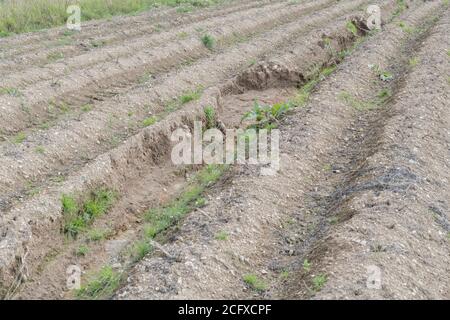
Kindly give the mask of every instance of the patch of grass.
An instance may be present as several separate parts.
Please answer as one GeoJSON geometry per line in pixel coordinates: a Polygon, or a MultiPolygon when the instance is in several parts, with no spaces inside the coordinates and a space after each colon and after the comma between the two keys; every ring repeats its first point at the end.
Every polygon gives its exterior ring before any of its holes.
{"type": "Polygon", "coordinates": [[[112,232],[108,229],[99,229],[95,228],[88,231],[87,238],[88,240],[94,242],[103,240],[109,237],[111,233],[112,232]]]}
{"type": "Polygon", "coordinates": [[[198,87],[198,88],[194,90],[190,90],[183,92],[181,96],[176,99],[174,99],[167,104],[164,110],[168,113],[178,110],[181,106],[192,101],[200,99],[201,95],[202,95],[203,89],[202,87],[198,87]]]}
{"type": "Polygon", "coordinates": [[[252,127],[259,129],[270,129],[276,127],[279,121],[288,111],[294,107],[294,106],[291,102],[287,103],[279,103],[272,105],[262,105],[255,101],[254,106],[252,110],[244,114],[241,120],[252,120],[256,122],[252,127]]]}
{"type": "Polygon", "coordinates": [[[204,114],[206,121],[206,129],[210,129],[216,127],[216,123],[215,112],[214,108],[212,106],[208,106],[204,108],[204,114]]]}
{"type": "Polygon", "coordinates": [[[406,10],[407,6],[406,5],[405,0],[397,0],[396,3],[396,8],[393,14],[393,17],[395,17],[399,16],[402,12],[406,10]]]}
{"type": "Polygon", "coordinates": [[[105,266],[96,274],[91,277],[86,284],[76,291],[75,296],[79,299],[84,299],[88,300],[95,299],[104,299],[110,297],[118,289],[120,282],[121,278],[119,274],[113,270],[110,266],[105,266]]]}
{"type": "Polygon", "coordinates": [[[107,42],[106,40],[101,40],[101,39],[99,40],[94,40],[90,41],[90,46],[93,48],[99,48],[104,46],[108,43],[107,42]]]}
{"type": "Polygon", "coordinates": [[[416,67],[419,63],[420,62],[419,58],[415,57],[414,57],[410,59],[409,60],[409,65],[412,67],[416,67]]]}
{"type": "Polygon", "coordinates": [[[394,77],[392,73],[386,70],[382,70],[378,65],[369,65],[370,69],[374,71],[381,81],[389,81],[393,80],[394,77]]]}
{"type": "Polygon", "coordinates": [[[285,270],[283,270],[280,274],[281,281],[282,280],[284,281],[288,279],[290,275],[289,271],[285,270]]]}
{"type": "Polygon", "coordinates": [[[267,284],[255,274],[247,274],[243,276],[243,281],[252,289],[259,292],[263,292],[263,291],[267,290],[267,284]]]}
{"type": "Polygon", "coordinates": [[[63,59],[64,59],[64,54],[61,52],[53,52],[47,55],[47,60],[49,60],[51,62],[57,61],[63,59]]]}
{"type": "Polygon", "coordinates": [[[26,194],[29,196],[34,196],[38,194],[41,190],[41,188],[40,187],[35,185],[32,181],[28,181],[26,184],[26,194]]]}
{"type": "Polygon", "coordinates": [[[151,117],[144,119],[142,123],[143,127],[147,127],[152,125],[156,123],[158,120],[156,116],[151,116],[151,117]]]}
{"type": "Polygon", "coordinates": [[[44,154],[45,152],[45,148],[42,146],[38,146],[35,148],[35,152],[40,154],[44,154]]]}
{"type": "Polygon", "coordinates": [[[198,100],[201,96],[201,90],[195,90],[193,91],[188,91],[184,93],[180,96],[180,100],[181,104],[185,104],[195,100],[198,100]]]}
{"type": "Polygon", "coordinates": [[[217,181],[229,167],[225,165],[208,165],[197,173],[185,191],[180,194],[176,199],[164,206],[150,209],[145,216],[147,223],[144,229],[145,236],[152,239],[176,223],[186,214],[190,212],[201,204],[201,196],[205,189],[217,181]]]}
{"type": "Polygon", "coordinates": [[[86,256],[90,250],[88,246],[84,245],[82,245],[78,247],[75,251],[75,255],[78,256],[86,256]]]}
{"type": "Polygon", "coordinates": [[[183,40],[184,39],[188,38],[189,34],[187,32],[183,31],[177,34],[178,38],[183,40]]]}
{"type": "Polygon", "coordinates": [[[150,72],[146,72],[141,76],[139,77],[138,82],[138,83],[143,84],[147,82],[152,78],[152,74],[150,72]]]}
{"type": "Polygon", "coordinates": [[[402,21],[401,20],[398,24],[399,26],[405,33],[409,33],[409,34],[414,32],[414,28],[411,27],[406,24],[406,22],[402,21]]]}
{"type": "Polygon", "coordinates": [[[346,29],[354,35],[355,37],[358,36],[358,30],[356,26],[353,22],[353,21],[350,20],[346,22],[346,29]]]}
{"type": "Polygon", "coordinates": [[[316,72],[315,76],[305,84],[304,84],[295,97],[291,102],[297,107],[302,107],[306,105],[309,100],[310,95],[319,82],[330,75],[336,70],[336,66],[332,66],[323,68],[318,72],[316,72]]]}
{"type": "Polygon", "coordinates": [[[138,241],[140,242],[135,243],[133,247],[132,248],[132,252],[131,254],[133,262],[137,262],[143,259],[147,254],[151,252],[153,248],[149,242],[145,240],[138,241]]]}
{"type": "Polygon", "coordinates": [[[18,133],[13,137],[13,141],[15,144],[19,144],[26,140],[26,134],[24,132],[20,132],[18,133]]]}
{"type": "Polygon", "coordinates": [[[250,67],[256,64],[257,62],[257,60],[253,58],[248,61],[248,66],[250,67]]]}
{"type": "Polygon", "coordinates": [[[215,235],[215,239],[217,240],[224,241],[228,239],[228,233],[225,231],[221,231],[219,232],[215,235]]]}
{"type": "Polygon", "coordinates": [[[107,189],[102,189],[92,192],[88,195],[84,202],[80,203],[75,197],[68,195],[63,195],[61,199],[62,203],[63,217],[63,232],[67,235],[74,238],[81,232],[86,230],[86,227],[91,224],[94,219],[106,213],[116,198],[115,192],[107,189]]]}
{"type": "Polygon", "coordinates": [[[82,112],[88,112],[92,110],[93,108],[94,107],[90,104],[86,104],[81,107],[82,112]]]}
{"type": "MultiPolygon", "coordinates": [[[[66,12],[69,1],[65,0],[2,0],[0,3],[0,37],[20,33],[40,30],[65,24],[69,15],[66,12]]],[[[82,22],[95,19],[109,18],[116,15],[120,15],[135,14],[162,5],[176,7],[185,7],[192,8],[207,7],[223,0],[80,0],[76,1],[80,6],[82,22]]]]}
{"type": "Polygon", "coordinates": [[[339,100],[359,111],[362,111],[371,110],[375,108],[375,104],[371,102],[363,101],[357,98],[356,98],[349,93],[344,91],[345,92],[341,92],[338,96],[339,100]]]}
{"type": "Polygon", "coordinates": [[[6,94],[15,97],[20,97],[22,95],[20,91],[16,88],[6,87],[0,87],[0,94],[6,94]]]}
{"type": "Polygon", "coordinates": [[[328,279],[327,280],[327,276],[323,274],[319,274],[319,275],[314,276],[312,280],[313,286],[313,290],[317,292],[321,290],[326,283],[328,279]]]}
{"type": "Polygon", "coordinates": [[[303,270],[306,272],[310,272],[311,268],[311,263],[307,260],[309,259],[304,259],[302,266],[303,270]]]}
{"type": "Polygon", "coordinates": [[[202,42],[204,46],[210,50],[212,50],[214,48],[215,44],[215,40],[211,35],[205,34],[201,37],[201,42],[202,42]]]}

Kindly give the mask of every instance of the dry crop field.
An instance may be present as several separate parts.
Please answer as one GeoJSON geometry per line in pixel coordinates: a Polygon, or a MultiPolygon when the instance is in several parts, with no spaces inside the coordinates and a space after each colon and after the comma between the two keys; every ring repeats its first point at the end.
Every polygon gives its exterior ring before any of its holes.
{"type": "Polygon", "coordinates": [[[450,299],[450,1],[398,0],[359,0],[123,1],[130,6],[119,6],[115,0],[107,7],[88,5],[89,0],[81,1],[81,14],[86,11],[80,30],[70,30],[64,25],[66,1],[51,0],[52,11],[46,21],[39,21],[39,9],[26,9],[34,19],[19,19],[24,14],[8,0],[0,2],[0,227],[0,297],[6,299],[446,299],[450,299]],[[201,130],[216,129],[226,136],[228,129],[279,132],[279,171],[268,176],[260,173],[264,164],[241,163],[217,164],[205,162],[179,165],[173,162],[174,130],[192,130],[201,121],[201,130]],[[369,26],[373,6],[379,9],[380,30],[369,26]]]}

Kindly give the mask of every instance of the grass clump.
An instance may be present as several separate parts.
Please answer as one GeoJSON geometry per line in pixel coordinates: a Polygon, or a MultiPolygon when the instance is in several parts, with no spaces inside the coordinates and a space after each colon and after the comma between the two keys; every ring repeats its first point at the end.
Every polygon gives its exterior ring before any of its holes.
{"type": "Polygon", "coordinates": [[[419,64],[420,60],[420,59],[416,57],[412,57],[414,58],[409,59],[409,63],[410,67],[415,67],[419,64]]]}
{"type": "Polygon", "coordinates": [[[404,21],[400,21],[399,24],[398,24],[401,29],[406,33],[413,33],[414,31],[414,29],[406,24],[404,21]]]}
{"type": "Polygon", "coordinates": [[[327,280],[327,276],[323,274],[319,274],[319,275],[314,276],[312,280],[313,286],[313,290],[317,292],[321,290],[326,283],[328,279],[327,280]]]}
{"type": "Polygon", "coordinates": [[[152,116],[152,117],[147,118],[143,120],[142,125],[145,127],[151,126],[151,125],[155,124],[158,120],[156,116],[152,116]]]}
{"type": "Polygon", "coordinates": [[[90,249],[86,245],[82,245],[75,250],[75,255],[80,257],[82,256],[86,256],[88,253],[90,249]]]}
{"type": "Polygon", "coordinates": [[[407,6],[406,5],[405,0],[397,0],[396,3],[396,8],[393,14],[393,17],[395,17],[399,16],[402,12],[406,10],[407,6]]]}
{"type": "Polygon", "coordinates": [[[215,44],[215,39],[210,35],[206,34],[201,37],[201,41],[205,47],[211,50],[214,48],[215,44]]]}
{"type": "Polygon", "coordinates": [[[323,68],[320,72],[317,72],[315,76],[304,85],[303,85],[292,102],[296,107],[301,107],[305,106],[309,99],[311,93],[318,83],[330,75],[336,70],[336,66],[334,65],[332,66],[323,68]]]}
{"type": "Polygon", "coordinates": [[[166,113],[169,113],[177,110],[182,106],[192,101],[198,100],[201,97],[203,90],[202,86],[197,88],[198,89],[185,91],[182,95],[175,99],[174,99],[168,103],[165,109],[166,113]]]}
{"type": "Polygon", "coordinates": [[[350,21],[347,21],[346,25],[346,29],[354,35],[355,37],[358,36],[358,30],[356,26],[353,22],[354,21],[348,20],[350,21]]]}
{"type": "Polygon", "coordinates": [[[64,59],[64,54],[61,52],[52,52],[54,53],[50,53],[47,57],[48,60],[52,62],[57,61],[63,59],[64,59]]]}
{"type": "Polygon", "coordinates": [[[338,97],[341,101],[355,109],[359,111],[363,111],[375,109],[375,105],[371,102],[365,101],[363,101],[353,96],[349,93],[344,91],[340,93],[338,97]]]}
{"type": "Polygon", "coordinates": [[[184,93],[180,96],[180,100],[181,104],[185,104],[195,100],[198,100],[201,96],[201,90],[195,90],[193,91],[188,91],[184,93]]]}
{"type": "Polygon", "coordinates": [[[42,146],[38,146],[35,148],[35,152],[39,154],[44,154],[45,152],[45,148],[42,146]]]}
{"type": "Polygon", "coordinates": [[[255,101],[254,106],[252,110],[244,114],[241,120],[252,120],[257,123],[251,126],[257,129],[266,129],[270,130],[276,127],[279,121],[290,109],[295,106],[291,103],[279,103],[272,105],[262,105],[255,101]]]}
{"type": "Polygon", "coordinates": [[[81,287],[75,294],[78,299],[84,299],[88,300],[95,299],[104,299],[112,296],[114,292],[118,289],[120,282],[121,278],[119,274],[113,270],[110,266],[104,266],[98,273],[94,275],[89,279],[88,283],[81,287]]]}
{"type": "Polygon", "coordinates": [[[243,278],[244,282],[252,289],[259,292],[263,292],[263,291],[267,290],[267,284],[255,274],[247,274],[243,276],[243,278]]]}
{"type": "Polygon", "coordinates": [[[80,204],[73,196],[67,195],[63,195],[61,199],[64,219],[63,224],[63,232],[71,237],[76,237],[79,233],[83,231],[92,223],[94,219],[104,214],[109,209],[116,197],[115,192],[107,189],[102,189],[90,193],[86,200],[80,204]]]}
{"type": "Polygon", "coordinates": [[[228,233],[225,231],[221,231],[215,235],[215,239],[217,240],[224,241],[228,239],[228,233]]]}
{"type": "Polygon", "coordinates": [[[11,96],[16,97],[20,97],[22,95],[20,91],[16,88],[6,87],[0,87],[0,94],[10,95],[11,96]]]}
{"type": "Polygon", "coordinates": [[[228,168],[226,165],[208,165],[197,173],[186,190],[170,203],[161,207],[150,209],[145,216],[147,223],[144,229],[145,236],[150,239],[154,238],[160,233],[164,231],[177,222],[186,214],[204,203],[201,196],[205,189],[217,181],[228,168]]]}
{"type": "Polygon", "coordinates": [[[13,137],[13,141],[15,144],[19,144],[26,140],[26,134],[24,132],[20,132],[18,133],[13,137]]]}
{"type": "Polygon", "coordinates": [[[305,272],[310,272],[311,268],[311,263],[307,260],[309,259],[305,259],[303,262],[302,267],[305,272]]]}
{"type": "Polygon", "coordinates": [[[109,237],[111,233],[111,231],[107,229],[92,229],[88,231],[87,238],[90,241],[94,242],[103,240],[109,237]]]}
{"type": "Polygon", "coordinates": [[[147,254],[151,252],[153,248],[151,244],[147,241],[145,239],[134,244],[132,248],[132,252],[131,254],[133,262],[137,262],[143,259],[147,254]]]}
{"type": "Polygon", "coordinates": [[[216,127],[216,122],[215,111],[213,107],[212,106],[208,106],[204,108],[204,114],[206,122],[206,129],[210,129],[216,127]]]}
{"type": "Polygon", "coordinates": [[[381,81],[385,81],[385,82],[393,80],[394,76],[393,75],[390,71],[384,70],[383,70],[377,65],[369,65],[370,69],[374,71],[381,81]]]}

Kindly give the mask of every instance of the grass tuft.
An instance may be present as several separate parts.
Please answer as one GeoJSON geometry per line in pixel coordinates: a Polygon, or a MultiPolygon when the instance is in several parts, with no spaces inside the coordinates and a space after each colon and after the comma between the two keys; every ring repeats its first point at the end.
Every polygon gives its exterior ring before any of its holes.
{"type": "Polygon", "coordinates": [[[143,126],[146,127],[150,126],[156,123],[158,120],[156,116],[151,116],[153,117],[146,118],[142,123],[143,126]]]}
{"type": "Polygon", "coordinates": [[[20,91],[16,88],[4,87],[0,87],[0,95],[6,94],[15,97],[20,97],[22,95],[20,91]]]}
{"type": "Polygon", "coordinates": [[[313,285],[313,290],[317,292],[321,290],[328,280],[326,275],[322,274],[318,275],[317,275],[312,279],[313,285]]]}
{"type": "Polygon", "coordinates": [[[252,289],[259,292],[263,292],[263,291],[267,290],[267,284],[255,274],[247,274],[243,276],[243,278],[244,282],[252,289]]]}
{"type": "Polygon", "coordinates": [[[86,284],[76,291],[76,297],[79,299],[91,300],[94,299],[102,299],[111,297],[114,292],[118,289],[120,282],[121,278],[119,274],[113,270],[110,266],[105,266],[96,274],[92,276],[86,284]]]}
{"type": "Polygon", "coordinates": [[[109,209],[116,197],[115,192],[107,189],[102,189],[90,193],[87,199],[81,205],[73,196],[67,195],[63,195],[61,199],[64,219],[63,224],[63,232],[67,235],[74,238],[81,232],[86,230],[87,226],[91,224],[94,219],[104,214],[109,209]]]}
{"type": "Polygon", "coordinates": [[[204,113],[206,121],[206,129],[216,128],[216,122],[215,111],[213,107],[212,106],[208,106],[204,108],[204,113]]]}
{"type": "Polygon", "coordinates": [[[157,235],[172,226],[186,214],[190,212],[204,203],[201,196],[205,189],[217,181],[228,168],[226,165],[208,165],[197,173],[187,189],[174,200],[168,204],[164,206],[150,209],[145,216],[147,223],[144,229],[145,236],[150,239],[152,239],[157,235]]]}
{"type": "Polygon", "coordinates": [[[224,241],[228,239],[228,237],[229,237],[227,232],[225,231],[221,231],[219,232],[215,235],[215,239],[217,240],[224,241]]]}
{"type": "Polygon", "coordinates": [[[201,37],[201,40],[204,46],[210,50],[212,50],[214,48],[215,44],[215,39],[211,36],[207,34],[206,34],[201,37]]]}
{"type": "Polygon", "coordinates": [[[352,33],[355,37],[358,36],[358,30],[356,26],[353,22],[349,20],[349,21],[346,22],[346,27],[348,31],[352,33]]]}

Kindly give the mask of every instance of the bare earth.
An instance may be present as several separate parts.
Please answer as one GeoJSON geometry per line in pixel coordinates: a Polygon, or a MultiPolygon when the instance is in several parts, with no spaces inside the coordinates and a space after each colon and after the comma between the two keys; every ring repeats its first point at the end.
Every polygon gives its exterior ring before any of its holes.
{"type": "Polygon", "coordinates": [[[0,39],[0,90],[0,118],[0,296],[9,299],[75,299],[75,294],[66,287],[67,267],[75,264],[83,269],[82,283],[107,264],[124,276],[112,299],[450,299],[450,37],[450,9],[443,1],[406,1],[407,7],[400,11],[395,0],[376,1],[356,0],[250,1],[234,1],[184,14],[172,9],[160,9],[140,15],[87,23],[80,33],[66,33],[64,28],[0,39]],[[145,212],[177,197],[199,168],[194,166],[179,167],[171,163],[171,132],[178,127],[191,127],[195,119],[204,119],[204,106],[214,107],[218,122],[229,128],[243,127],[242,116],[252,108],[255,100],[265,104],[288,102],[321,68],[336,66],[334,73],[321,77],[305,105],[294,109],[277,125],[281,132],[281,170],[274,176],[262,176],[257,165],[234,165],[205,193],[206,205],[191,212],[162,236],[160,245],[138,262],[130,263],[125,252],[141,237],[145,212]],[[61,230],[63,214],[61,199],[62,194],[86,194],[102,186],[116,191],[119,197],[105,215],[98,217],[90,228],[109,231],[107,237],[91,242],[85,234],[70,240],[61,230]],[[382,31],[366,31],[366,8],[372,3],[381,7],[382,31]],[[242,279],[245,274],[254,274],[266,284],[264,290],[254,290],[242,279]],[[182,94],[198,89],[200,98],[174,106],[182,94]],[[207,49],[200,39],[206,32],[216,40],[213,50],[207,49]],[[142,121],[154,115],[159,121],[145,128],[142,121]],[[82,244],[90,249],[83,257],[74,253],[82,244]],[[390,72],[388,79],[382,79],[373,66],[390,72]],[[347,28],[349,20],[357,26],[356,34],[347,28]]]}

